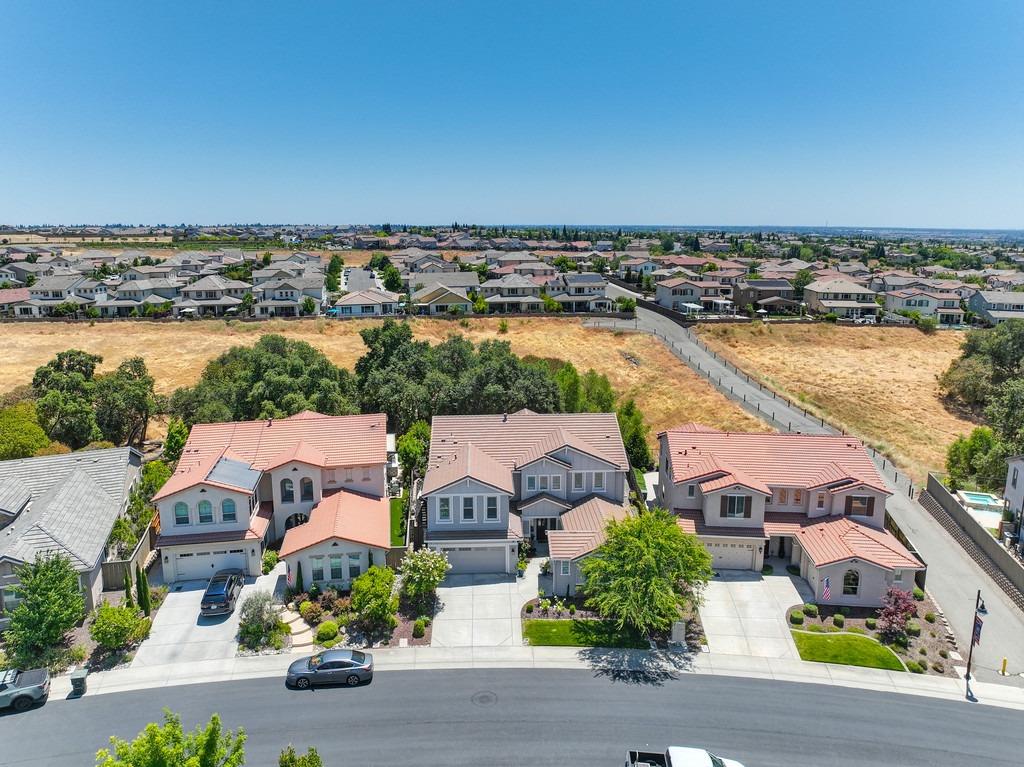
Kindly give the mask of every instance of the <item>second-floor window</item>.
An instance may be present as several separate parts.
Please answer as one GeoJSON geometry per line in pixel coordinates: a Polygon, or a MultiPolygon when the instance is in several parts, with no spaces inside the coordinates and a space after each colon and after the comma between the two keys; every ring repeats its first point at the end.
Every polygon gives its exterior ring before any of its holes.
{"type": "Polygon", "coordinates": [[[302,478],[300,482],[300,500],[304,502],[309,502],[314,500],[313,484],[312,479],[307,477],[308,478],[302,478]]]}
{"type": "Polygon", "coordinates": [[[695,497],[695,492],[696,488],[694,484],[689,484],[687,487],[687,497],[691,498],[695,497]]]}
{"type": "Polygon", "coordinates": [[[291,479],[285,478],[280,481],[280,490],[282,503],[290,503],[294,502],[294,485],[291,479]]]}
{"type": "Polygon", "coordinates": [[[438,499],[438,520],[441,522],[447,522],[451,521],[450,498],[444,497],[438,499]]]}
{"type": "Polygon", "coordinates": [[[494,496],[488,496],[486,500],[486,520],[491,521],[496,521],[498,518],[498,498],[494,496]]]}
{"type": "Polygon", "coordinates": [[[603,490],[605,486],[605,476],[603,472],[595,472],[593,478],[593,488],[595,491],[599,490],[603,490]]]}
{"type": "Polygon", "coordinates": [[[788,493],[786,489],[779,489],[777,492],[777,504],[784,505],[788,503],[788,493]]]}
{"type": "Polygon", "coordinates": [[[850,496],[847,503],[847,514],[863,516],[870,514],[870,498],[867,496],[850,496]]]}
{"type": "Polygon", "coordinates": [[[580,491],[584,490],[585,484],[585,480],[583,472],[574,472],[572,475],[572,489],[575,491],[580,491]]]}
{"type": "Polygon", "coordinates": [[[234,500],[228,498],[223,500],[221,504],[222,516],[222,522],[235,522],[237,518],[236,507],[234,500]]]}
{"type": "Polygon", "coordinates": [[[471,496],[467,496],[462,498],[462,521],[475,521],[475,499],[471,496]]]}
{"type": "Polygon", "coordinates": [[[794,504],[800,505],[802,502],[802,490],[796,489],[793,493],[793,500],[794,504]]]}
{"type": "Polygon", "coordinates": [[[746,515],[746,507],[747,497],[740,495],[730,495],[726,497],[725,516],[728,518],[744,518],[746,515]]]}
{"type": "Polygon", "coordinates": [[[200,524],[207,524],[213,522],[213,514],[212,505],[208,500],[199,501],[198,508],[198,520],[200,524]]]}
{"type": "Polygon", "coordinates": [[[561,575],[566,576],[570,575],[570,569],[571,563],[567,560],[562,560],[560,564],[560,571],[561,575]]]}
{"type": "Polygon", "coordinates": [[[174,521],[175,525],[189,525],[189,513],[188,506],[182,502],[177,502],[174,507],[174,521]]]}
{"type": "Polygon", "coordinates": [[[825,493],[818,493],[816,501],[816,508],[819,510],[823,510],[825,507],[825,501],[826,497],[825,493]]]}
{"type": "Polygon", "coordinates": [[[561,475],[551,475],[550,486],[552,491],[561,491],[561,475]]]}

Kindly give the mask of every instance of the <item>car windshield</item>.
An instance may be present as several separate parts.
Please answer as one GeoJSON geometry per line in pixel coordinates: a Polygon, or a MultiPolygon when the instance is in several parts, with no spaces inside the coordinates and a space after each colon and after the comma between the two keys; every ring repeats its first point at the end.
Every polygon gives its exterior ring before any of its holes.
{"type": "Polygon", "coordinates": [[[352,651],[351,657],[352,661],[356,663],[361,664],[365,661],[365,654],[359,651],[352,651]]]}
{"type": "Polygon", "coordinates": [[[207,596],[221,596],[226,592],[227,586],[227,578],[218,578],[211,581],[207,589],[207,596]]]}
{"type": "Polygon", "coordinates": [[[310,669],[314,669],[318,667],[322,664],[323,660],[322,655],[315,655],[310,658],[308,664],[310,669]]]}

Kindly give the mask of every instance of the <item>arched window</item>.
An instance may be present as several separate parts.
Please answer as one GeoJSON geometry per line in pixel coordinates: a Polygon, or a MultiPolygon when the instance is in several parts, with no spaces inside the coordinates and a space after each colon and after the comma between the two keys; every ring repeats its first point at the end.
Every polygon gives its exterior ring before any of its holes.
{"type": "Polygon", "coordinates": [[[222,508],[222,522],[235,522],[237,518],[235,501],[229,498],[225,498],[222,502],[221,506],[222,508]]]}
{"type": "Polygon", "coordinates": [[[208,500],[203,500],[198,503],[197,509],[198,511],[198,520],[200,524],[211,523],[213,522],[213,514],[212,505],[208,500]]]}
{"type": "Polygon", "coordinates": [[[859,592],[859,581],[860,579],[859,572],[855,570],[847,570],[844,576],[843,583],[843,595],[849,595],[856,596],[859,592]]]}
{"type": "Polygon", "coordinates": [[[177,502],[174,506],[174,525],[189,525],[189,512],[187,504],[183,502],[177,502]]]}
{"type": "Polygon", "coordinates": [[[313,491],[313,484],[312,479],[308,478],[302,478],[300,482],[300,497],[301,501],[305,502],[314,500],[313,491]]]}
{"type": "Polygon", "coordinates": [[[292,480],[287,478],[283,478],[280,483],[281,499],[283,503],[290,503],[294,502],[294,486],[292,480]]]}
{"type": "Polygon", "coordinates": [[[309,518],[308,515],[300,513],[295,513],[286,518],[285,523],[285,530],[307,523],[309,518]]]}

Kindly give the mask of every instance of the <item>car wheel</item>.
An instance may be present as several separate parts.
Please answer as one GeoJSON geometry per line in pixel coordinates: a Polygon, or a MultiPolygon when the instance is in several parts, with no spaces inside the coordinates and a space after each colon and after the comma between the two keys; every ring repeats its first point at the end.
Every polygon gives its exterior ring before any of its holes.
{"type": "Polygon", "coordinates": [[[301,677],[296,680],[296,687],[303,690],[308,689],[311,685],[309,678],[301,677]]]}
{"type": "Polygon", "coordinates": [[[359,676],[355,674],[352,674],[347,677],[346,681],[349,686],[357,686],[361,681],[359,676]]]}
{"type": "Polygon", "coordinates": [[[24,696],[15,699],[12,704],[15,711],[24,712],[33,706],[34,702],[31,698],[24,696]]]}

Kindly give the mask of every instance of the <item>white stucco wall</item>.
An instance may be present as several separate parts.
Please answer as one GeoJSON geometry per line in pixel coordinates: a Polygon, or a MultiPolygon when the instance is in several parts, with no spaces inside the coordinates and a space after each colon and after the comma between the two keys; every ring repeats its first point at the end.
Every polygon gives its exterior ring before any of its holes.
{"type": "Polygon", "coordinates": [[[385,549],[335,538],[320,543],[285,557],[288,569],[288,584],[295,585],[298,566],[301,562],[301,567],[304,587],[308,589],[313,582],[313,566],[316,557],[322,557],[324,579],[316,582],[322,587],[330,586],[347,589],[352,585],[349,570],[349,555],[358,555],[360,574],[374,565],[384,566],[386,559],[385,549]],[[342,557],[343,578],[339,579],[331,578],[330,556],[342,557]]]}

